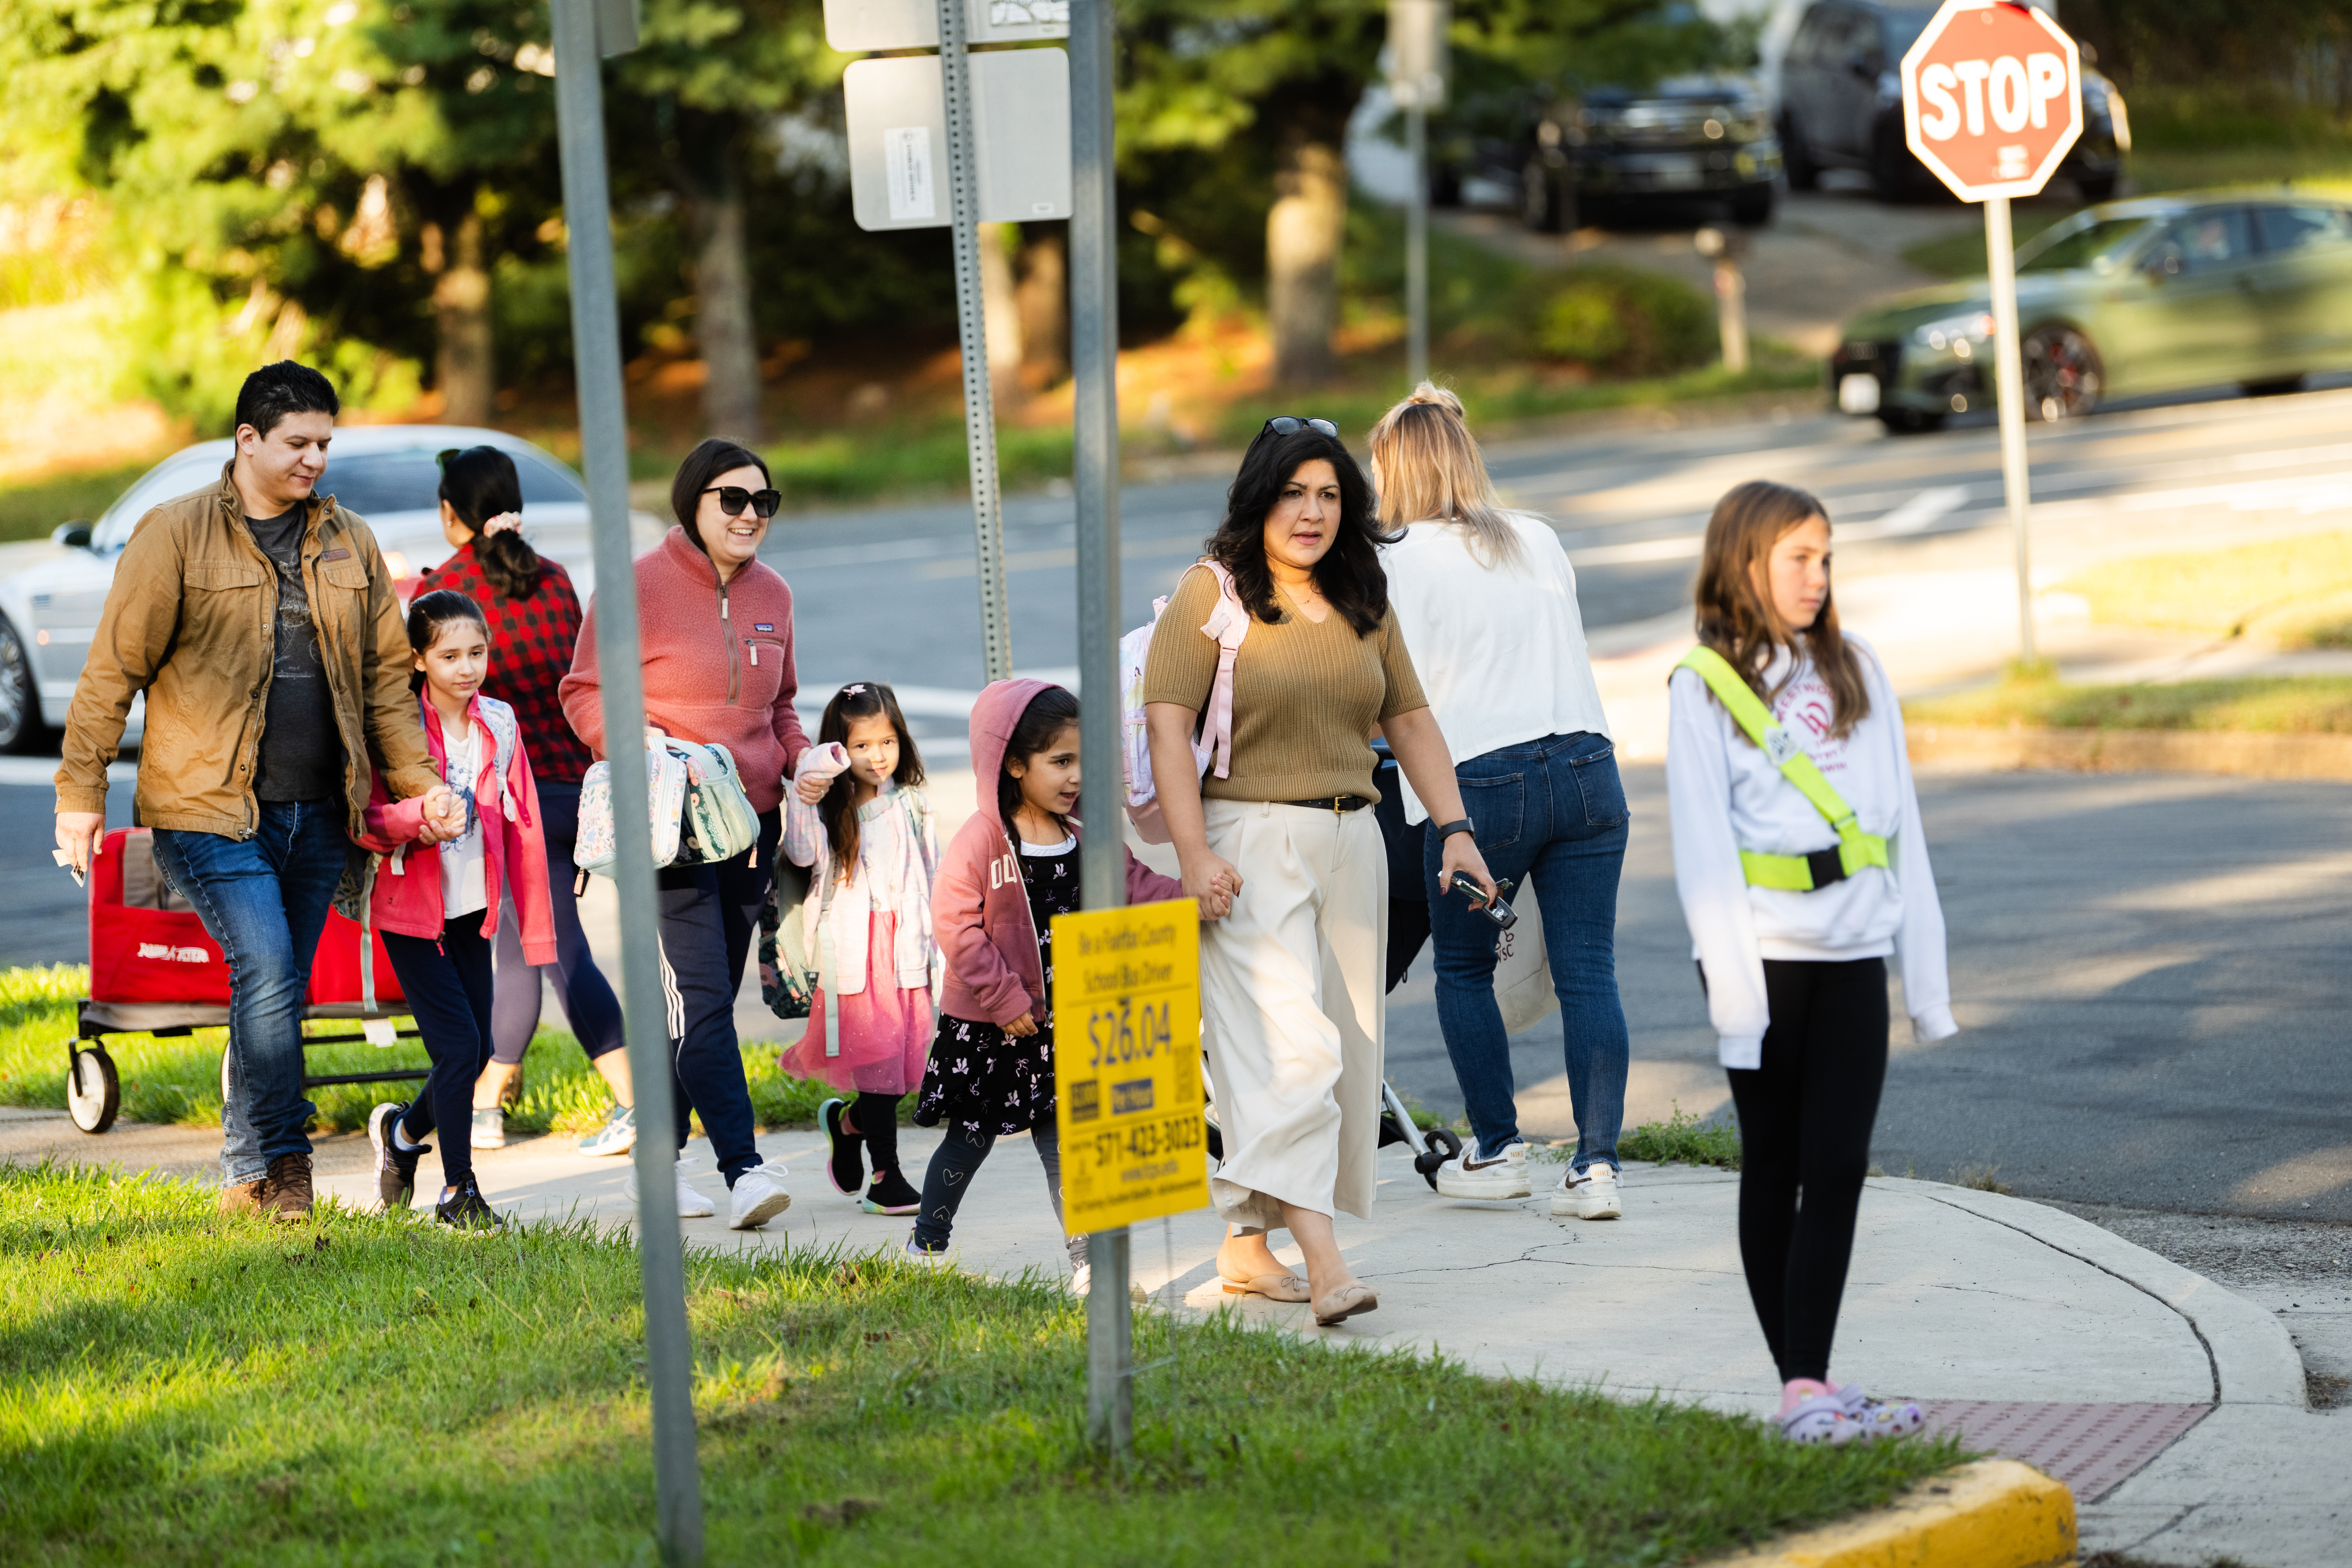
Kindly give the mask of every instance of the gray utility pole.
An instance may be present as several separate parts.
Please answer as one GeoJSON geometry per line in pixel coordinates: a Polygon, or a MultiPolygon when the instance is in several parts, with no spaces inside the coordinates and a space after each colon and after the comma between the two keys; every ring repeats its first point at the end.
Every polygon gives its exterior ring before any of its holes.
{"type": "Polygon", "coordinates": [[[1003,545],[1002,508],[991,384],[987,361],[984,299],[980,254],[978,153],[967,37],[966,0],[937,0],[963,388],[986,680],[1008,679],[1013,670],[1003,545]]]}
{"type": "Polygon", "coordinates": [[[661,1553],[669,1568],[698,1568],[703,1557],[703,1526],[691,1391],[692,1360],[684,1295],[682,1246],[674,1193],[672,1069],[661,994],[646,758],[640,740],[645,720],[638,611],[628,516],[627,453],[599,58],[635,47],[635,0],[556,0],[552,6],[562,169],[583,460],[586,474],[596,575],[597,640],[617,851],[615,879],[622,916],[622,968],[625,1027],[640,1128],[635,1153],[638,1205],[637,1222],[661,1553]]]}
{"type": "MultiPolygon", "coordinates": [[[[1082,851],[1082,906],[1088,910],[1118,908],[1125,902],[1122,705],[1118,653],[1120,602],[1119,437],[1115,376],[1118,339],[1113,111],[1115,16],[1113,0],[1073,0],[1070,38],[1074,185],[1070,235],[1072,345],[1080,680],[1087,697],[1081,710],[1082,811],[1095,826],[1082,851]]],[[[1131,1451],[1133,1415],[1129,1231],[1123,1226],[1089,1235],[1087,1435],[1090,1444],[1122,1458],[1131,1451]]]]}
{"type": "Polygon", "coordinates": [[[2021,663],[2032,664],[2037,658],[2029,544],[2030,479],[2026,443],[2015,264],[2010,197],[1999,195],[1983,200],[1994,321],[1997,412],[2005,493],[2012,528],[2018,605],[2021,663]]]}

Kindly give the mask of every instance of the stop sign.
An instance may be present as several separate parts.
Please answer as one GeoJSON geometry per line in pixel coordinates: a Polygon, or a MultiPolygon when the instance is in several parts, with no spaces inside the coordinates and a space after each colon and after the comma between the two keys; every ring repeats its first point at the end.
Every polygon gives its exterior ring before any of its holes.
{"type": "Polygon", "coordinates": [[[1964,201],[2036,195],[2082,133],[2080,58],[2074,42],[2047,14],[2007,0],[1948,0],[1901,62],[1907,143],[1920,161],[1964,201]]]}

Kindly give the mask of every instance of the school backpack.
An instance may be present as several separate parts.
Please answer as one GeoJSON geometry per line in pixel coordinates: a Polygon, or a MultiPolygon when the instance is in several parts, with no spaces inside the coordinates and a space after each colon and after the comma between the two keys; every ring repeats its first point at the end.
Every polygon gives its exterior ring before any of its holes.
{"type": "MultiPolygon", "coordinates": [[[[759,824],[746,795],[734,761],[723,746],[679,741],[648,726],[646,745],[653,865],[657,868],[677,865],[706,864],[732,858],[758,841],[759,824]]],[[[611,877],[616,858],[609,763],[600,760],[590,767],[583,781],[574,864],[583,870],[611,877]]]]}
{"type": "MultiPolygon", "coordinates": [[[[1154,600],[1152,622],[1126,633],[1119,642],[1123,706],[1123,763],[1129,818],[1146,843],[1163,844],[1171,842],[1153,781],[1142,693],[1145,666],[1153,635],[1169,601],[1163,596],[1154,600]]],[[[1218,584],[1219,601],[1200,631],[1219,643],[1219,661],[1207,702],[1195,732],[1193,748],[1200,772],[1204,775],[1213,767],[1216,777],[1229,777],[1232,746],[1234,671],[1239,649],[1252,618],[1239,598],[1229,569],[1205,558],[1195,564],[1211,572],[1218,584]]]]}

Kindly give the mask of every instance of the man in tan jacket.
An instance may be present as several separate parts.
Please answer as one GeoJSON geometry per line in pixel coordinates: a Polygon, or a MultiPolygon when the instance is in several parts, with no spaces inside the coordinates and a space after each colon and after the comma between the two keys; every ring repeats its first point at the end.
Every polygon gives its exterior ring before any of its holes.
{"type": "Polygon", "coordinates": [[[324,375],[284,361],[248,375],[236,400],[236,453],[217,485],[160,505],[142,518],[122,554],[68,715],[57,786],[57,843],[83,874],[103,838],[107,778],[134,697],[148,700],[135,797],[135,819],[152,829],[157,863],[199,914],[230,965],[232,991],[221,1208],[299,1218],[311,1207],[311,1172],[299,1026],[311,962],[370,790],[372,763],[397,797],[427,795],[427,842],[436,842],[450,794],[432,769],[408,677],[415,664],[388,573],[367,525],[317,489],[340,405],[324,375]]]}

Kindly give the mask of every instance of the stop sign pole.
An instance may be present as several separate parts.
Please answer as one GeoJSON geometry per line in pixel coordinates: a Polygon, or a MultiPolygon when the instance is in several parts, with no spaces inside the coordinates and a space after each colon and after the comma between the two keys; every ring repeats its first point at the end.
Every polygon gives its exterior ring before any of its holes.
{"type": "Polygon", "coordinates": [[[2039,194],[2082,132],[2081,69],[2076,45],[2047,14],[2011,0],[1948,0],[1903,59],[1902,77],[1907,142],[1914,154],[1961,200],[1983,205],[1995,327],[1995,386],[2005,489],[2014,540],[2021,661],[2036,659],[2029,548],[2030,494],[2011,198],[2039,194]]]}

